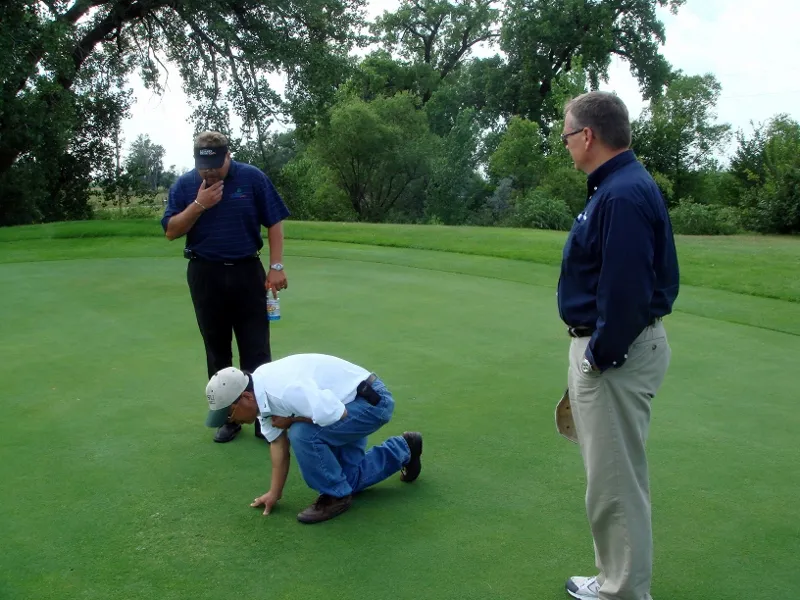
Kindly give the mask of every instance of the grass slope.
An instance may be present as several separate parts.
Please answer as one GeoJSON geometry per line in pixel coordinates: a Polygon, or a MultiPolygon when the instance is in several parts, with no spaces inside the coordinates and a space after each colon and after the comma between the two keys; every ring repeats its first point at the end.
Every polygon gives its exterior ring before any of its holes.
{"type": "MultiPolygon", "coordinates": [[[[682,281],[685,285],[709,288],[800,303],[800,239],[795,237],[757,236],[706,237],[677,236],[682,281]]],[[[522,229],[339,223],[320,223],[287,221],[286,226],[287,238],[445,251],[518,260],[554,266],[560,263],[565,233],[522,229]]],[[[0,229],[0,242],[15,242],[25,240],[53,240],[75,238],[142,237],[164,237],[157,220],[140,221],[99,221],[56,223],[39,226],[25,226],[0,229]]],[[[170,248],[164,255],[175,255],[170,248]]]]}
{"type": "MultiPolygon", "coordinates": [[[[503,259],[491,256],[410,249],[398,253],[395,248],[357,243],[321,242],[291,238],[286,245],[287,259],[301,256],[398,265],[485,277],[491,279],[520,282],[545,288],[549,294],[553,292],[558,276],[558,266],[531,261],[503,259]]],[[[141,237],[63,237],[0,242],[0,263],[55,261],[83,258],[118,257],[151,257],[174,258],[181,253],[181,243],[167,243],[163,238],[149,235],[141,237]]],[[[746,325],[800,335],[800,303],[730,292],[710,287],[699,287],[683,283],[680,295],[675,307],[675,311],[746,325]]],[[[723,287],[753,287],[753,280],[734,272],[723,272],[723,287]]],[[[765,260],[779,264],[780,260],[764,247],[765,260]]],[[[779,273],[773,273],[776,288],[784,284],[779,273]]],[[[708,240],[707,244],[712,247],[716,240],[708,240]]],[[[764,279],[764,270],[757,273],[764,279]]],[[[795,246],[800,253],[800,241],[795,246]]],[[[794,280],[789,278],[788,283],[793,286],[794,280]]]]}

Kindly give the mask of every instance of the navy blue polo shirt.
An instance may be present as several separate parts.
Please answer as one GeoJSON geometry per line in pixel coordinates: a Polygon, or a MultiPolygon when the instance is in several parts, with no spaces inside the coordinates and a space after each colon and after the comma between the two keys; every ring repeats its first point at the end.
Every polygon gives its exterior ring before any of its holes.
{"type": "MultiPolygon", "coordinates": [[[[186,235],[186,247],[202,258],[210,260],[235,260],[255,255],[263,246],[260,226],[271,227],[290,215],[287,207],[267,176],[256,167],[231,160],[228,174],[223,182],[223,197],[217,204],[203,213],[186,235]]],[[[202,180],[196,168],[180,177],[170,189],[168,203],[161,221],[165,233],[170,217],[180,213],[196,199],[202,180]]]]}
{"type": "Polygon", "coordinates": [[[655,182],[629,149],[613,158],[588,175],[588,199],[584,210],[575,220],[564,247],[557,295],[560,318],[569,326],[584,326],[594,330],[588,345],[586,356],[600,370],[623,366],[629,346],[652,320],[670,314],[679,289],[679,269],[672,228],[665,202],[655,182]]]}

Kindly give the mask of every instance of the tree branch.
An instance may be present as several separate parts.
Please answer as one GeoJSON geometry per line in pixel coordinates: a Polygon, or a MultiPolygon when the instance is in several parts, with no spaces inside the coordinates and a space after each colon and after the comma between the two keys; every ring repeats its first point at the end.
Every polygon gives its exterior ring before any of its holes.
{"type": "Polygon", "coordinates": [[[73,6],[68,9],[66,13],[58,16],[58,20],[72,24],[76,23],[83,16],[92,8],[101,6],[109,3],[109,0],[101,0],[97,1],[89,0],[77,0],[73,6]]]}
{"type": "MultiPolygon", "coordinates": [[[[76,45],[72,52],[73,69],[71,73],[61,73],[57,79],[59,84],[65,89],[71,88],[81,66],[95,48],[105,37],[125,23],[144,17],[150,11],[175,3],[176,0],[139,0],[133,3],[127,1],[111,9],[104,19],[91,28],[76,45]]],[[[73,8],[79,7],[79,1],[73,8]]]]}

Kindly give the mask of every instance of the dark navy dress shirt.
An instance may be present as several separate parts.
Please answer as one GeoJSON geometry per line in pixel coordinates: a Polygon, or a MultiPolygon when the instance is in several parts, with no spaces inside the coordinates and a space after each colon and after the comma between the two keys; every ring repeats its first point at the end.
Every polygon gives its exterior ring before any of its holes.
{"type": "MultiPolygon", "coordinates": [[[[203,213],[186,235],[186,248],[201,258],[218,261],[235,260],[255,255],[263,246],[261,226],[269,228],[288,217],[290,213],[282,199],[267,176],[257,168],[248,164],[231,161],[229,172],[223,182],[223,197],[217,204],[203,213]]],[[[192,170],[179,178],[169,191],[168,204],[161,222],[166,233],[169,218],[182,212],[197,196],[202,180],[196,169],[192,170]]]]}
{"type": "Polygon", "coordinates": [[[655,319],[670,314],[679,289],[679,270],[672,228],[665,203],[655,182],[629,149],[608,161],[588,176],[588,200],[583,212],[577,217],[565,243],[557,294],[560,318],[570,327],[589,327],[593,332],[585,355],[600,371],[624,365],[628,349],[637,336],[655,319]]]}

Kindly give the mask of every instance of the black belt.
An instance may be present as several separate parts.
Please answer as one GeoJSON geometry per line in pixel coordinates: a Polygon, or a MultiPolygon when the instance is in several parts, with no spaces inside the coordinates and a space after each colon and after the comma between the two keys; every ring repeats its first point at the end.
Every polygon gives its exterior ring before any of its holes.
{"type": "Polygon", "coordinates": [[[200,262],[230,266],[252,262],[259,259],[259,253],[249,256],[237,259],[223,260],[215,260],[207,259],[198,255],[191,250],[185,249],[184,252],[184,257],[189,260],[199,261],[200,262]]]}
{"type": "Polygon", "coordinates": [[[375,374],[371,374],[368,378],[360,383],[356,389],[357,395],[365,399],[370,405],[375,406],[380,402],[381,398],[379,394],[374,389],[371,384],[377,380],[377,376],[375,374]]]}
{"type": "Polygon", "coordinates": [[[576,327],[568,327],[568,335],[573,338],[590,337],[594,333],[595,329],[590,327],[580,326],[576,327]]]}
{"type": "MultiPolygon", "coordinates": [[[[574,338],[591,337],[595,331],[595,327],[585,326],[577,326],[573,327],[568,327],[568,335],[574,338]]],[[[647,327],[653,326],[662,319],[660,318],[653,318],[648,322],[647,327]]]]}

